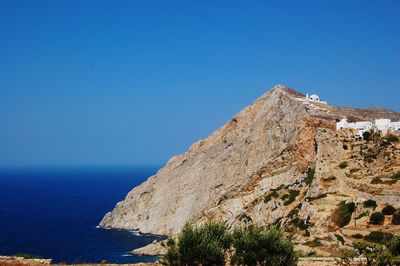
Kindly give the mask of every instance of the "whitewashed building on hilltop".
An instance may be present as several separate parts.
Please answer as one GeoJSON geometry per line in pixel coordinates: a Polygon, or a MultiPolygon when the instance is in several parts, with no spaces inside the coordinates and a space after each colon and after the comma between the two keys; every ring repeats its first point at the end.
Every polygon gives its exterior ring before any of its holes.
{"type": "Polygon", "coordinates": [[[400,121],[396,122],[391,122],[391,128],[396,131],[400,131],[400,121]]]}
{"type": "Polygon", "coordinates": [[[321,101],[320,97],[318,95],[314,94],[310,95],[307,92],[306,96],[306,99],[307,101],[316,102],[327,104],[327,102],[325,101],[321,101]]]}
{"type": "Polygon", "coordinates": [[[337,130],[348,128],[352,128],[358,130],[358,133],[361,137],[364,132],[372,130],[376,130],[382,133],[382,134],[386,134],[391,131],[400,131],[400,121],[398,122],[393,122],[392,123],[390,119],[376,119],[374,122],[366,121],[355,122],[349,123],[346,118],[344,118],[337,122],[336,127],[337,130]]]}

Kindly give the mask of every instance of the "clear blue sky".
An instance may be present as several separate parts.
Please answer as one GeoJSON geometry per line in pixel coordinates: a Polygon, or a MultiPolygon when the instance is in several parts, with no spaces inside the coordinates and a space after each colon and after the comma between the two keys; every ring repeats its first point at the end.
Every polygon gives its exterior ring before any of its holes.
{"type": "Polygon", "coordinates": [[[185,151],[191,143],[209,134],[275,84],[283,84],[303,92],[315,92],[332,104],[360,107],[378,106],[400,111],[400,1],[208,1],[84,1],[61,0],[37,1],[0,0],[0,166],[64,165],[163,165],[170,156],[185,151]]]}

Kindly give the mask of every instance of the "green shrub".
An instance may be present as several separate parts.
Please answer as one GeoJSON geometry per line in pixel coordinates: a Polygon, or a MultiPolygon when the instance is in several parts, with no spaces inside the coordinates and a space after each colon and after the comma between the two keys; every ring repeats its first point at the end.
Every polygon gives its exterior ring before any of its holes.
{"type": "Polygon", "coordinates": [[[252,223],[252,218],[245,213],[243,213],[238,217],[240,221],[242,221],[246,223],[252,223]]]}
{"type": "Polygon", "coordinates": [[[347,167],[348,167],[348,163],[346,162],[341,162],[339,165],[340,168],[343,169],[347,167]]]}
{"type": "Polygon", "coordinates": [[[351,220],[352,213],[353,213],[355,209],[355,205],[354,202],[347,203],[344,201],[342,201],[339,205],[337,209],[333,212],[332,219],[333,222],[340,227],[342,227],[348,224],[351,220]]]}
{"type": "Polygon", "coordinates": [[[375,159],[376,159],[378,155],[378,153],[368,152],[370,153],[368,153],[364,156],[365,158],[368,162],[372,162],[374,158],[375,159]]]}
{"type": "Polygon", "coordinates": [[[377,206],[376,201],[370,199],[368,200],[364,202],[363,201],[363,206],[366,208],[371,208],[375,209],[377,206]]]}
{"type": "Polygon", "coordinates": [[[392,219],[392,224],[396,225],[400,225],[400,212],[399,210],[393,214],[392,219]]]}
{"type": "Polygon", "coordinates": [[[368,141],[370,138],[372,134],[370,134],[372,133],[367,131],[362,134],[363,135],[363,139],[366,141],[368,141]]]}
{"type": "Polygon", "coordinates": [[[286,199],[284,203],[285,207],[286,206],[290,204],[295,200],[298,195],[299,195],[300,191],[296,190],[289,190],[289,194],[285,194],[282,198],[282,199],[286,199]]]}
{"type": "Polygon", "coordinates": [[[383,181],[382,180],[380,177],[374,177],[371,181],[370,183],[373,184],[382,184],[383,181]]]}
{"type": "Polygon", "coordinates": [[[283,238],[280,230],[274,227],[267,229],[252,226],[247,229],[236,229],[233,233],[233,245],[234,253],[231,258],[232,265],[260,265],[293,266],[297,264],[297,258],[294,251],[294,246],[292,242],[283,238]]]}
{"type": "Polygon", "coordinates": [[[354,234],[351,236],[356,239],[363,239],[364,238],[362,234],[358,233],[354,234]]]}
{"type": "Polygon", "coordinates": [[[364,237],[364,239],[370,242],[379,243],[384,243],[391,240],[393,238],[393,234],[389,233],[385,233],[380,231],[373,231],[368,234],[368,235],[364,237]]]}
{"type": "Polygon", "coordinates": [[[380,177],[376,177],[372,179],[371,184],[390,184],[388,185],[394,184],[399,180],[395,179],[387,180],[382,180],[380,177]]]}
{"type": "Polygon", "coordinates": [[[380,212],[375,212],[371,214],[369,223],[371,224],[378,225],[383,224],[384,220],[384,215],[380,212]]]}
{"type": "Polygon", "coordinates": [[[265,203],[269,202],[272,198],[278,198],[279,196],[278,191],[282,189],[285,186],[283,185],[282,185],[277,188],[273,189],[271,189],[271,193],[269,193],[266,197],[265,195],[264,202],[265,203]]]}
{"type": "Polygon", "coordinates": [[[322,246],[322,244],[320,240],[318,239],[313,239],[315,240],[308,241],[303,244],[309,247],[317,247],[322,246]]]}
{"type": "Polygon", "coordinates": [[[206,266],[217,265],[225,265],[227,258],[227,254],[231,254],[231,265],[262,265],[293,266],[297,264],[297,259],[293,243],[289,240],[283,238],[280,230],[274,227],[267,229],[253,226],[243,229],[237,228],[231,235],[224,224],[208,223],[199,227],[194,227],[190,225],[186,225],[175,241],[173,238],[167,240],[167,252],[162,258],[161,263],[165,265],[176,266],[195,266],[202,265],[206,266]]]}
{"type": "Polygon", "coordinates": [[[186,225],[178,237],[177,241],[170,239],[167,242],[167,252],[162,261],[163,264],[174,266],[189,265],[224,265],[226,252],[230,247],[231,243],[231,237],[225,225],[212,223],[208,223],[200,227],[196,228],[190,225],[186,225]]]}
{"type": "Polygon", "coordinates": [[[308,216],[305,220],[298,218],[300,217],[295,217],[290,223],[290,224],[294,224],[296,226],[301,230],[306,230],[310,227],[311,223],[310,224],[310,219],[308,216]]]}
{"type": "Polygon", "coordinates": [[[356,207],[355,203],[353,202],[348,202],[350,203],[346,203],[346,207],[349,212],[353,213],[355,211],[356,207]]]}
{"type": "Polygon", "coordinates": [[[264,203],[265,203],[269,202],[272,198],[276,198],[278,197],[278,193],[276,191],[272,191],[271,193],[267,195],[264,199],[264,203]]]}
{"type": "Polygon", "coordinates": [[[301,256],[301,258],[308,257],[316,257],[317,255],[318,254],[314,251],[310,251],[312,252],[303,253],[305,252],[298,252],[300,258],[301,256]]]}
{"type": "Polygon", "coordinates": [[[400,236],[394,236],[390,234],[379,232],[371,232],[370,235],[374,243],[369,243],[357,241],[353,242],[353,250],[345,251],[338,262],[340,266],[341,265],[361,265],[355,259],[363,258],[365,261],[362,265],[377,266],[400,266],[400,236]]]}
{"type": "Polygon", "coordinates": [[[298,224],[297,225],[300,230],[307,230],[310,226],[311,225],[309,219],[305,220],[301,220],[303,219],[299,220],[298,224]]]}
{"type": "Polygon", "coordinates": [[[398,235],[393,237],[388,241],[387,242],[387,246],[391,253],[396,256],[400,256],[400,236],[398,235]]]}
{"type": "Polygon", "coordinates": [[[399,137],[396,137],[398,136],[392,134],[388,134],[386,137],[386,140],[390,142],[397,142],[399,141],[399,137]]]}
{"type": "Polygon", "coordinates": [[[340,242],[342,243],[343,246],[345,242],[345,241],[343,237],[344,236],[338,235],[340,234],[335,234],[336,239],[340,242]]]}
{"type": "Polygon", "coordinates": [[[391,177],[393,179],[395,179],[400,180],[400,172],[398,172],[391,177]]]}
{"type": "Polygon", "coordinates": [[[309,168],[307,172],[306,183],[308,185],[310,185],[312,182],[314,178],[315,174],[315,169],[313,168],[309,168]]]}
{"type": "Polygon", "coordinates": [[[369,212],[365,211],[361,213],[355,218],[357,220],[362,218],[368,215],[368,213],[369,212]]]}
{"type": "Polygon", "coordinates": [[[396,211],[396,210],[392,205],[388,205],[386,206],[382,209],[382,213],[385,215],[393,215],[396,211]]]}
{"type": "Polygon", "coordinates": [[[376,244],[372,244],[363,242],[355,241],[353,244],[353,250],[346,251],[341,257],[339,263],[341,265],[359,265],[360,261],[355,261],[355,259],[359,259],[361,257],[367,261],[361,265],[376,266],[380,266],[399,265],[400,263],[399,258],[394,256],[384,245],[376,244]]]}
{"type": "Polygon", "coordinates": [[[289,218],[294,218],[296,215],[297,217],[297,215],[300,210],[302,206],[302,203],[299,203],[296,207],[291,210],[287,216],[289,218]]]}

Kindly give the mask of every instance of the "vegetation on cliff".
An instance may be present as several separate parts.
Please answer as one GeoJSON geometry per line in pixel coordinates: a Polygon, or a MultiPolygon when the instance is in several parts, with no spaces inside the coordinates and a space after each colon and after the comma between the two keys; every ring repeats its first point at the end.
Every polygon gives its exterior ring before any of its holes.
{"type": "Polygon", "coordinates": [[[355,264],[355,259],[363,259],[367,262],[361,265],[376,266],[387,266],[389,265],[396,266],[400,265],[400,236],[396,236],[387,241],[382,244],[370,243],[355,241],[353,244],[353,250],[348,251],[344,252],[338,264],[347,266],[351,265],[360,265],[359,262],[355,264]]]}
{"type": "Polygon", "coordinates": [[[378,225],[383,224],[384,220],[384,215],[380,212],[375,212],[371,214],[370,219],[370,223],[376,225],[378,225]]]}
{"type": "Polygon", "coordinates": [[[355,209],[355,204],[352,202],[347,203],[344,201],[342,201],[339,205],[335,211],[332,216],[332,221],[337,225],[340,227],[342,227],[346,225],[350,222],[351,218],[352,215],[355,209]]]}

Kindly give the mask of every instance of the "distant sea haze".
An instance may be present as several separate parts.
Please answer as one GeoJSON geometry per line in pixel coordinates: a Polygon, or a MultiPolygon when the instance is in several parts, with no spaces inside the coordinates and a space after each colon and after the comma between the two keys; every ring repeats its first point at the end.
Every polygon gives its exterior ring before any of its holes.
{"type": "Polygon", "coordinates": [[[103,260],[113,263],[125,263],[149,261],[154,261],[156,257],[141,257],[127,256],[127,252],[152,242],[156,237],[140,235],[134,232],[102,229],[96,227],[105,213],[112,210],[117,202],[122,200],[129,190],[143,182],[147,178],[156,172],[157,167],[120,167],[105,168],[85,167],[83,168],[48,168],[0,169],[0,255],[12,255],[18,253],[24,253],[53,259],[54,263],[61,262],[71,263],[78,262],[99,262],[103,260]]]}

